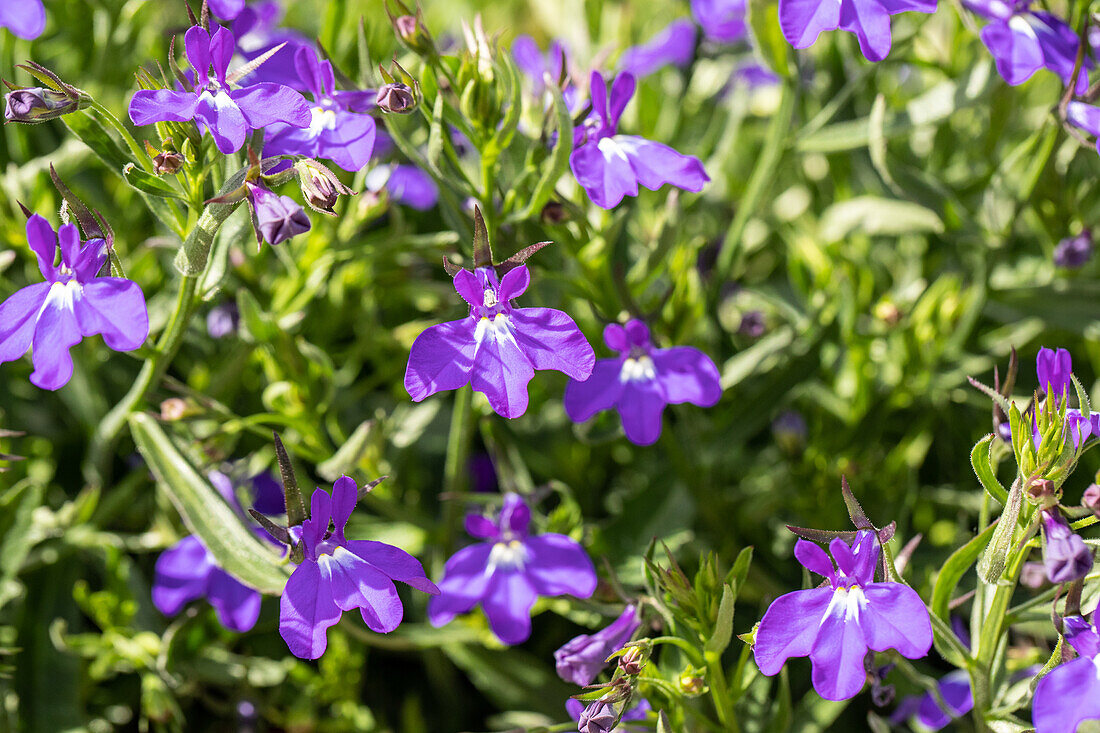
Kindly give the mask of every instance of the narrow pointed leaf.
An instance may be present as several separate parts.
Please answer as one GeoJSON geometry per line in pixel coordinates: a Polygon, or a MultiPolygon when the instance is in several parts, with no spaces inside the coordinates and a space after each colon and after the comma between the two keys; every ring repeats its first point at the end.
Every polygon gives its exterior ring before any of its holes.
{"type": "Polygon", "coordinates": [[[285,503],[288,526],[292,527],[300,525],[307,519],[308,515],[289,455],[286,450],[278,433],[273,433],[274,445],[277,459],[284,488],[285,503]]]}
{"type": "Polygon", "coordinates": [[[704,652],[721,655],[728,646],[732,638],[736,594],[729,584],[724,584],[714,631],[706,643],[704,652]]]}
{"type": "Polygon", "coordinates": [[[975,445],[971,454],[971,463],[978,478],[984,489],[1003,506],[1007,501],[1007,492],[997,479],[990,461],[990,451],[992,442],[995,438],[994,434],[989,434],[975,445]]]}
{"type": "Polygon", "coordinates": [[[489,236],[482,213],[479,207],[475,205],[474,212],[474,227],[473,250],[475,267],[481,267],[492,266],[493,262],[493,256],[489,236]]]}

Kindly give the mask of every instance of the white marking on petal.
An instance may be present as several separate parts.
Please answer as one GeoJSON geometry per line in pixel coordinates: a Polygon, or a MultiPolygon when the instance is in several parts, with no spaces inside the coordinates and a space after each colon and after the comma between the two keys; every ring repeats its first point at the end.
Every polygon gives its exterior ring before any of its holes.
{"type": "Polygon", "coordinates": [[[1042,23],[1036,18],[1029,13],[1021,15],[1014,15],[1009,19],[1008,24],[1009,28],[1015,32],[1037,40],[1037,34],[1033,25],[1042,23]]]}
{"type": "Polygon", "coordinates": [[[333,130],[336,126],[336,116],[334,111],[320,106],[316,106],[311,109],[312,118],[308,129],[312,135],[316,136],[321,134],[324,130],[333,130]]]}
{"type": "Polygon", "coordinates": [[[616,157],[620,158],[625,162],[629,164],[629,159],[626,147],[613,137],[604,137],[596,144],[606,160],[616,157]]]}
{"type": "Polygon", "coordinates": [[[629,358],[624,361],[621,367],[619,376],[620,382],[627,383],[627,382],[650,381],[656,377],[656,371],[655,366],[652,360],[649,356],[641,356],[637,358],[629,358]]]}
{"type": "Polygon", "coordinates": [[[506,315],[501,312],[491,319],[484,316],[478,320],[475,332],[475,355],[485,338],[490,336],[496,340],[499,345],[510,341],[518,350],[519,346],[512,332],[512,326],[506,315]]]}
{"type": "Polygon", "coordinates": [[[858,586],[836,588],[829,605],[823,615],[820,623],[823,624],[825,620],[834,615],[843,615],[844,622],[858,622],[860,612],[868,603],[862,589],[858,586]]]}
{"type": "Polygon", "coordinates": [[[67,283],[55,282],[51,285],[46,298],[43,303],[42,309],[51,308],[57,308],[67,310],[71,313],[74,312],[74,302],[81,297],[83,288],[76,280],[69,280],[67,283]]]}
{"type": "Polygon", "coordinates": [[[517,540],[513,540],[509,542],[498,542],[494,544],[491,550],[485,573],[490,574],[498,568],[510,569],[521,568],[527,560],[527,550],[523,543],[517,540]]]}

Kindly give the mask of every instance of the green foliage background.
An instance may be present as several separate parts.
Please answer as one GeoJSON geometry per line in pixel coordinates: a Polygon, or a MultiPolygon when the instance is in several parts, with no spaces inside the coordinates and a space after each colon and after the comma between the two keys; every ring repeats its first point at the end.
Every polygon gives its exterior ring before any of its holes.
{"type": "MultiPolygon", "coordinates": [[[[670,407],[659,444],[637,449],[622,438],[613,414],[573,427],[560,406],[565,377],[541,372],[531,385],[531,409],[510,422],[479,408],[474,451],[492,455],[503,487],[527,490],[553,482],[544,525],[574,533],[630,587],[641,580],[641,556],[653,536],[666,543],[689,569],[709,550],[727,567],[742,547],[755,545],[755,561],[739,600],[735,631],[748,632],[770,598],[803,583],[784,524],[847,529],[838,489],[842,473],[877,524],[897,520],[900,541],[923,534],[910,579],[922,593],[951,548],[974,526],[980,492],[969,466],[969,447],[991,428],[988,400],[966,386],[967,374],[986,379],[1014,346],[1021,353],[1021,394],[1035,387],[1031,363],[1040,344],[1067,346],[1091,395],[1100,351],[1100,281],[1095,260],[1073,273],[1053,267],[1057,241],[1095,223],[1100,205],[1096,152],[1064,133],[1052,113],[1062,90],[1047,71],[1017,89],[1003,84],[975,33],[974,21],[945,1],[935,15],[894,17],[895,51],[877,66],[861,59],[853,36],[831,32],[796,61],[759,2],[760,47],[790,67],[798,93],[729,85],[732,68],[752,52],[709,48],[688,71],[669,69],[643,80],[623,126],[703,159],[713,181],[701,195],[649,191],[609,212],[587,210],[582,192],[562,183],[572,216],[559,225],[534,218],[503,225],[493,242],[500,257],[542,239],[556,243],[535,256],[529,301],[572,313],[603,358],[602,325],[631,313],[645,315],[661,345],[691,344],[713,356],[722,373],[725,396],[715,408],[670,407]],[[806,441],[778,442],[770,422],[792,408],[807,420],[806,441]],[[738,330],[747,312],[762,311],[767,331],[757,339],[738,330]]],[[[0,479],[0,729],[33,731],[162,729],[233,730],[239,701],[249,700],[274,729],[444,731],[560,723],[569,688],[553,675],[552,650],[599,619],[599,605],[541,600],[531,642],[505,651],[492,642],[478,614],[437,632],[426,626],[422,594],[407,594],[405,626],[387,637],[333,630],[328,654],[316,665],[293,660],[277,634],[277,603],[269,598],[255,631],[241,636],[223,631],[205,604],[175,620],[160,617],[148,598],[155,555],[186,531],[125,438],[102,482],[82,471],[91,432],[136,376],[139,361],[90,339],[75,349],[76,376],[57,394],[30,385],[28,360],[0,366],[0,427],[27,434],[0,440],[0,452],[24,455],[0,479]]],[[[170,427],[208,467],[232,458],[255,470],[274,466],[269,431],[281,431],[307,485],[347,470],[361,480],[391,475],[361,508],[348,535],[393,541],[422,558],[432,578],[463,539],[447,529],[441,490],[452,394],[413,405],[401,385],[409,346],[423,327],[462,314],[440,261],[443,254],[468,253],[469,230],[455,232],[438,210],[421,215],[359,196],[303,237],[255,252],[241,211],[222,234],[224,266],[150,410],[170,396],[189,399],[194,414],[170,427]],[[244,314],[241,336],[212,341],[200,322],[212,306],[231,300],[244,314]],[[357,430],[362,449],[332,461],[357,430]]],[[[129,187],[58,123],[4,126],[0,157],[0,298],[38,278],[17,201],[55,221],[59,200],[46,175],[51,162],[78,195],[110,220],[127,273],[147,294],[154,333],[163,327],[175,297],[172,244],[129,187]]],[[[2,76],[29,83],[13,64],[32,57],[123,115],[137,67],[167,54],[167,32],[186,23],[181,3],[152,0],[47,0],[48,33],[31,44],[0,32],[2,76]]],[[[565,37],[583,62],[645,39],[688,11],[687,2],[451,1],[424,4],[430,29],[453,36],[480,10],[488,34],[565,37]]],[[[289,9],[288,24],[318,36],[345,70],[361,79],[399,50],[379,1],[298,0],[289,9]],[[360,57],[355,26],[362,16],[371,64],[360,57]]],[[[808,695],[808,665],[796,661],[791,669],[795,730],[825,729],[838,714],[865,721],[866,695],[845,709],[808,695]]],[[[501,187],[522,187],[534,140],[522,136],[504,154],[501,187]]],[[[745,705],[768,699],[770,681],[761,679],[745,705]]]]}

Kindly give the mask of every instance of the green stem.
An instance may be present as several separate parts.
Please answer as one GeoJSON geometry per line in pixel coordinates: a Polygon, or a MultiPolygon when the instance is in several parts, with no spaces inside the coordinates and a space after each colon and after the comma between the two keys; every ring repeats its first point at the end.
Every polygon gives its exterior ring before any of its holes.
{"type": "Polygon", "coordinates": [[[798,92],[797,83],[788,79],[783,83],[779,106],[770,123],[763,147],[751,174],[744,194],[741,198],[736,213],[723,241],[711,290],[712,300],[716,298],[722,286],[732,275],[742,252],[744,231],[751,217],[755,215],[770,184],[775,177],[782,156],[785,151],[798,92]]]}
{"type": "Polygon", "coordinates": [[[740,729],[731,705],[731,698],[721,662],[721,654],[713,652],[705,652],[708,682],[711,690],[711,695],[719,722],[725,729],[734,733],[738,733],[740,729]]]}
{"type": "Polygon", "coordinates": [[[696,647],[686,640],[675,636],[663,636],[649,639],[653,645],[664,644],[670,644],[676,646],[681,649],[687,654],[693,665],[702,667],[706,665],[706,661],[704,657],[696,647]]]}
{"type": "Polygon", "coordinates": [[[467,466],[471,432],[470,428],[472,400],[472,390],[468,385],[456,391],[447,446],[444,474],[444,490],[445,494],[443,530],[445,534],[443,546],[449,549],[453,544],[457,532],[462,505],[462,498],[465,493],[467,480],[467,466]]]}

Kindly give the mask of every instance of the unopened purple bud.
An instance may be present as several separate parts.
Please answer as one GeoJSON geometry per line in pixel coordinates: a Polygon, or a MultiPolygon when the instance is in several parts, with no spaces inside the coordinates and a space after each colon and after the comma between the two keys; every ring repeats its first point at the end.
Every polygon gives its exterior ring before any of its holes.
{"type": "Polygon", "coordinates": [[[252,209],[254,226],[258,242],[262,239],[270,244],[275,245],[307,231],[312,227],[308,216],[300,205],[288,196],[281,196],[258,184],[246,182],[247,198],[252,209]]]}
{"type": "Polygon", "coordinates": [[[416,17],[411,15],[403,15],[395,18],[393,22],[394,29],[400,38],[407,43],[411,43],[415,41],[418,29],[418,23],[416,17]]]}
{"type": "Polygon", "coordinates": [[[37,123],[56,118],[77,110],[79,106],[79,100],[67,94],[46,88],[27,88],[12,91],[6,94],[5,119],[10,122],[37,123]]]}
{"type": "Polygon", "coordinates": [[[416,104],[416,99],[412,89],[408,86],[400,82],[386,83],[378,89],[375,102],[382,111],[390,113],[405,114],[412,112],[416,104]]]}
{"type": "Polygon", "coordinates": [[[1077,269],[1087,263],[1091,256],[1093,244],[1091,231],[1086,229],[1076,236],[1061,240],[1055,249],[1053,257],[1054,263],[1059,267],[1070,269],[1077,269]]]}
{"type": "Polygon", "coordinates": [[[642,647],[638,646],[633,646],[626,650],[619,658],[619,667],[626,675],[635,676],[640,674],[646,662],[645,653],[642,647]]]}
{"type": "Polygon", "coordinates": [[[1058,510],[1054,508],[1043,512],[1043,561],[1049,580],[1054,583],[1064,583],[1083,578],[1092,569],[1093,563],[1092,552],[1080,537],[1072,531],[1065,519],[1058,510]]]}
{"type": "Polygon", "coordinates": [[[1093,482],[1085,491],[1082,498],[1082,505],[1086,508],[1090,509],[1096,516],[1100,517],[1100,486],[1093,482]]]}
{"type": "Polygon", "coordinates": [[[207,314],[207,332],[212,338],[219,339],[237,333],[240,317],[238,308],[235,302],[231,301],[215,307],[207,314]]]}
{"type": "Polygon", "coordinates": [[[580,716],[578,727],[579,733],[607,733],[611,731],[617,717],[612,705],[603,701],[595,701],[584,708],[580,716]]]}
{"type": "Polygon", "coordinates": [[[740,334],[753,338],[758,338],[764,335],[766,328],[764,316],[762,312],[753,310],[743,314],[740,325],[738,330],[740,334]]]}
{"type": "Polygon", "coordinates": [[[152,160],[154,171],[157,175],[170,174],[175,174],[179,172],[183,166],[184,162],[184,158],[180,153],[169,151],[163,151],[154,156],[152,160]]]}

